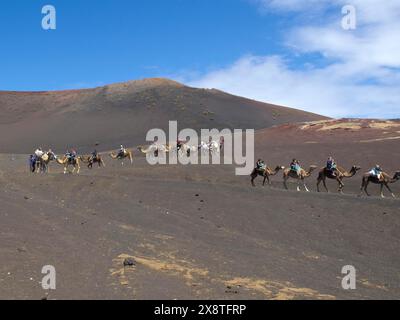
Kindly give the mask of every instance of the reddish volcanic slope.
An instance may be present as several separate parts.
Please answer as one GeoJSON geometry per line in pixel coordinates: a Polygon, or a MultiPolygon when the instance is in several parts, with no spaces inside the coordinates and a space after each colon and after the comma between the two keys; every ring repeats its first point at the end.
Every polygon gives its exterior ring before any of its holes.
{"type": "Polygon", "coordinates": [[[79,151],[86,152],[92,149],[95,143],[100,143],[100,148],[104,150],[112,148],[122,143],[131,146],[143,143],[148,130],[154,128],[167,129],[169,120],[178,120],[180,129],[187,128],[199,129],[214,128],[261,129],[288,122],[311,121],[324,119],[325,117],[297,110],[259,102],[235,96],[216,90],[199,89],[191,88],[170,80],[162,79],[146,79],[91,89],[53,92],[0,92],[0,144],[2,153],[29,153],[40,144],[43,148],[52,147],[58,152],[64,152],[67,147],[72,146],[77,147],[79,151]]]}

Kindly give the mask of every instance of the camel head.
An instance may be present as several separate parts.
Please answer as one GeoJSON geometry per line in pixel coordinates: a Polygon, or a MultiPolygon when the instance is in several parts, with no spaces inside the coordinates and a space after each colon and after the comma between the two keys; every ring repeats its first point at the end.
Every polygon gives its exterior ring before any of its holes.
{"type": "Polygon", "coordinates": [[[400,180],[400,171],[396,172],[393,178],[393,180],[400,180]]]}
{"type": "Polygon", "coordinates": [[[275,172],[276,171],[284,170],[286,168],[283,166],[278,166],[275,168],[275,172]]]}
{"type": "Polygon", "coordinates": [[[360,169],[361,171],[361,167],[356,165],[353,165],[350,171],[350,172],[354,172],[355,173],[359,171],[360,169]]]}
{"type": "Polygon", "coordinates": [[[319,167],[315,165],[311,165],[309,169],[309,173],[310,173],[317,169],[319,167]]]}

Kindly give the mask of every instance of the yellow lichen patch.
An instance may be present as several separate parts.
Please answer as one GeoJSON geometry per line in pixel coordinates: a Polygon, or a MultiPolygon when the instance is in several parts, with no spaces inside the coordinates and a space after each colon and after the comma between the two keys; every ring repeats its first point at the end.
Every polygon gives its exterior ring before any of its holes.
{"type": "Polygon", "coordinates": [[[400,127],[400,123],[398,123],[391,121],[386,121],[378,122],[374,121],[374,122],[369,123],[369,127],[375,129],[385,129],[396,128],[400,127]]]}
{"type": "Polygon", "coordinates": [[[131,225],[128,225],[122,224],[118,226],[120,227],[120,228],[127,231],[138,231],[141,230],[131,225]]]}
{"type": "Polygon", "coordinates": [[[380,285],[372,283],[369,280],[365,279],[361,279],[360,281],[361,285],[362,285],[369,288],[378,289],[386,291],[388,291],[388,287],[387,289],[384,285],[380,285]]]}
{"type": "Polygon", "coordinates": [[[266,298],[276,300],[292,300],[297,298],[302,299],[321,299],[332,300],[336,298],[331,295],[327,295],[321,294],[317,291],[309,288],[299,288],[295,286],[288,282],[284,283],[280,283],[275,281],[269,281],[261,279],[247,278],[236,278],[231,280],[225,281],[225,285],[230,286],[238,286],[263,294],[266,298]]]}
{"type": "Polygon", "coordinates": [[[374,139],[366,140],[361,140],[360,143],[364,143],[377,142],[382,141],[399,140],[400,138],[400,136],[396,136],[394,137],[390,137],[374,139]]]}
{"type": "Polygon", "coordinates": [[[327,123],[329,123],[334,121],[336,120],[318,120],[320,121],[316,121],[306,122],[305,124],[301,126],[300,127],[301,130],[306,130],[319,125],[323,125],[327,123]]]}
{"type": "Polygon", "coordinates": [[[191,282],[197,277],[206,277],[209,273],[209,271],[205,269],[195,267],[189,264],[185,261],[177,261],[179,262],[171,261],[165,261],[152,258],[138,257],[133,258],[140,264],[145,266],[155,271],[163,272],[168,273],[175,276],[182,276],[186,281],[191,282]]]}
{"type": "Polygon", "coordinates": [[[336,123],[327,125],[323,125],[318,131],[325,131],[341,129],[345,129],[350,130],[348,129],[355,130],[359,130],[363,127],[362,126],[360,122],[340,122],[336,123]]]}
{"type": "Polygon", "coordinates": [[[304,257],[305,257],[312,260],[319,260],[320,258],[320,256],[314,253],[312,253],[306,252],[308,253],[303,253],[304,257]]]}
{"type": "Polygon", "coordinates": [[[135,258],[131,256],[126,254],[121,254],[115,259],[113,259],[113,268],[109,269],[111,276],[116,277],[117,277],[120,284],[124,286],[129,286],[129,280],[127,276],[127,274],[134,271],[134,268],[125,268],[123,265],[125,259],[133,259],[135,258]]]}
{"type": "Polygon", "coordinates": [[[154,237],[161,240],[172,240],[175,238],[172,236],[165,235],[159,234],[155,235],[154,237]]]}
{"type": "Polygon", "coordinates": [[[299,127],[302,130],[316,129],[318,131],[326,131],[342,129],[345,130],[359,130],[363,128],[377,129],[382,130],[400,127],[400,123],[393,121],[368,120],[358,119],[342,119],[338,120],[325,120],[310,122],[308,122],[299,127]]]}

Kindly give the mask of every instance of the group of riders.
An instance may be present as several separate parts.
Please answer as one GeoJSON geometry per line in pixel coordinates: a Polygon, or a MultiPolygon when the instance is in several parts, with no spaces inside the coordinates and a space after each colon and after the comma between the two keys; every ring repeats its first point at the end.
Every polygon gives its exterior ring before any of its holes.
{"type": "MultiPolygon", "coordinates": [[[[50,149],[46,152],[40,147],[35,150],[34,154],[29,155],[29,165],[33,173],[36,169],[37,165],[40,161],[46,154],[50,160],[56,160],[57,158],[56,154],[50,149]]],[[[74,164],[76,161],[78,155],[76,149],[70,149],[64,154],[69,164],[74,164]]],[[[127,149],[121,144],[118,151],[117,158],[123,158],[127,153],[127,149]]],[[[93,162],[98,159],[99,155],[98,151],[95,149],[90,155],[88,161],[93,162]]],[[[177,151],[181,150],[186,142],[178,139],[176,143],[177,151]]],[[[224,145],[224,141],[223,136],[220,140],[220,150],[222,150],[224,145]]],[[[210,137],[210,139],[210,145],[212,142],[210,137]]]]}
{"type": "MultiPolygon", "coordinates": [[[[57,160],[57,155],[50,149],[46,152],[40,147],[35,150],[34,154],[29,155],[29,164],[31,172],[35,172],[37,165],[46,154],[49,160],[57,160]]],[[[77,159],[78,155],[76,150],[72,148],[68,150],[65,154],[66,159],[69,164],[75,164],[77,159]]],[[[90,155],[88,160],[90,164],[94,162],[99,158],[99,154],[96,148],[90,155]]],[[[117,158],[123,158],[127,151],[123,145],[121,145],[118,151],[117,158]]]]}
{"type": "MultiPolygon", "coordinates": [[[[331,156],[330,156],[327,161],[325,169],[331,176],[336,177],[341,175],[342,174],[338,168],[337,164],[333,157],[331,156]]],[[[379,180],[380,180],[383,170],[380,165],[377,164],[374,168],[369,171],[369,174],[373,177],[379,180]]],[[[299,176],[302,169],[302,168],[300,164],[300,161],[294,158],[290,164],[290,170],[298,174],[299,176]]],[[[259,159],[256,164],[256,168],[255,169],[260,172],[264,172],[266,170],[267,166],[265,162],[261,159],[259,159]]]]}

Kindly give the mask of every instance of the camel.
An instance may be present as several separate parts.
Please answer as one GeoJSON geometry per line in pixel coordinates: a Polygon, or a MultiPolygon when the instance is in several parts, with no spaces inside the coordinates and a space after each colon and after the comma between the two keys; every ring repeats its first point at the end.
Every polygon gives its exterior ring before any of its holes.
{"type": "Polygon", "coordinates": [[[110,153],[110,156],[112,159],[121,160],[121,164],[123,167],[124,163],[124,159],[128,158],[129,159],[131,164],[133,164],[133,155],[132,151],[126,149],[123,155],[119,154],[115,154],[114,152],[110,153]]]}
{"type": "Polygon", "coordinates": [[[202,151],[200,152],[204,154],[207,153],[219,153],[220,151],[220,145],[219,143],[215,141],[211,141],[210,143],[207,143],[203,141],[201,141],[201,144],[200,144],[198,149],[202,151]]]}
{"type": "Polygon", "coordinates": [[[106,166],[105,163],[100,154],[97,154],[97,157],[89,156],[81,156],[80,159],[83,163],[87,163],[89,169],[92,169],[94,164],[97,163],[99,167],[104,167],[106,166]]]}
{"type": "Polygon", "coordinates": [[[148,154],[154,155],[152,156],[157,157],[161,154],[165,155],[170,152],[171,152],[172,148],[169,144],[165,145],[164,145],[153,144],[146,148],[142,147],[144,146],[140,146],[139,145],[138,150],[142,153],[147,155],[148,154]]]}
{"type": "Polygon", "coordinates": [[[198,152],[199,148],[195,146],[191,146],[187,144],[182,144],[181,147],[180,152],[181,150],[182,154],[188,156],[186,157],[190,157],[191,154],[198,152]]]}
{"type": "Polygon", "coordinates": [[[282,166],[278,166],[273,170],[268,167],[264,169],[259,169],[255,168],[251,174],[251,182],[252,186],[255,186],[254,181],[258,176],[260,176],[264,177],[263,184],[264,187],[267,180],[270,186],[271,184],[269,177],[272,176],[276,175],[280,170],[284,170],[286,168],[282,166]]]}
{"type": "Polygon", "coordinates": [[[397,182],[400,178],[400,171],[399,171],[394,174],[393,178],[391,178],[388,174],[384,173],[382,173],[380,179],[374,176],[372,176],[370,172],[364,174],[362,179],[361,192],[360,196],[365,192],[369,197],[370,195],[367,189],[369,183],[379,184],[380,186],[380,193],[382,198],[385,198],[383,191],[384,186],[388,189],[394,199],[396,197],[395,195],[389,186],[389,184],[391,184],[397,182]]]}
{"type": "Polygon", "coordinates": [[[35,163],[35,169],[36,173],[40,173],[38,172],[45,173],[49,173],[49,165],[51,161],[56,160],[57,157],[56,156],[52,151],[48,151],[41,156],[43,157],[37,158],[37,159],[35,163]]]}
{"type": "Polygon", "coordinates": [[[140,146],[137,148],[141,153],[146,154],[146,155],[150,153],[154,154],[155,157],[157,152],[158,153],[160,151],[160,147],[154,144],[153,144],[148,147],[147,148],[147,149],[142,146],[140,146]]]}
{"type": "Polygon", "coordinates": [[[66,174],[69,166],[73,166],[73,170],[69,173],[74,173],[76,169],[76,173],[79,174],[80,172],[80,157],[76,157],[73,162],[66,156],[65,155],[62,159],[56,158],[57,163],[63,165],[64,167],[64,174],[66,174]]]}
{"type": "Polygon", "coordinates": [[[312,172],[318,167],[314,165],[311,165],[309,171],[304,171],[306,170],[302,169],[301,168],[299,172],[295,171],[290,168],[285,169],[283,173],[283,181],[285,189],[288,190],[287,181],[290,178],[296,179],[298,183],[297,187],[297,191],[300,191],[300,183],[301,181],[304,187],[307,192],[310,192],[305,183],[305,178],[311,177],[312,172]]]}
{"type": "Polygon", "coordinates": [[[320,170],[317,182],[317,191],[320,192],[320,188],[319,188],[321,181],[327,193],[329,191],[326,184],[326,179],[333,179],[337,181],[339,185],[338,193],[343,193],[344,184],[342,180],[344,179],[342,178],[350,178],[356,175],[356,174],[361,168],[358,166],[354,166],[348,171],[341,167],[337,167],[337,169],[336,174],[334,174],[329,170],[325,167],[320,170]]]}

